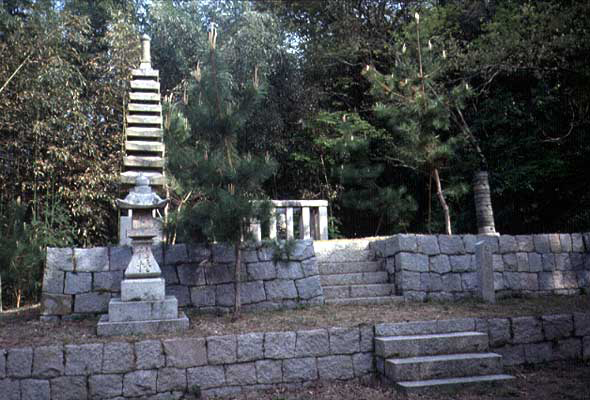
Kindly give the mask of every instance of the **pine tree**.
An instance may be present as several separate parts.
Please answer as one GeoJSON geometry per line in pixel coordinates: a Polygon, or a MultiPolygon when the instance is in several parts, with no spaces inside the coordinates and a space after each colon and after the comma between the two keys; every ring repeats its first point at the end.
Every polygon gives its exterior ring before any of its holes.
{"type": "Polygon", "coordinates": [[[235,254],[235,317],[240,315],[241,252],[245,242],[252,237],[247,227],[253,219],[265,223],[270,217],[270,206],[262,189],[262,184],[276,171],[275,163],[267,157],[259,157],[240,151],[238,140],[250,118],[265,96],[265,87],[261,82],[257,68],[253,70],[251,82],[236,82],[232,73],[228,70],[223,51],[217,49],[217,28],[212,23],[208,33],[209,57],[206,65],[196,64],[190,86],[181,102],[169,112],[170,121],[167,125],[167,142],[169,157],[169,169],[177,186],[184,192],[185,198],[193,198],[182,211],[178,223],[182,235],[186,238],[204,237],[211,241],[232,243],[235,254]]]}
{"type": "Polygon", "coordinates": [[[442,64],[446,58],[445,50],[436,50],[430,39],[425,46],[420,36],[420,16],[415,13],[415,32],[411,34],[415,40],[415,48],[404,43],[396,59],[396,66],[392,74],[383,74],[367,64],[362,74],[373,84],[371,91],[380,101],[374,105],[374,113],[383,120],[396,141],[396,157],[399,164],[427,174],[430,180],[434,180],[437,194],[444,216],[446,234],[452,234],[450,211],[442,185],[441,170],[446,169],[455,155],[456,150],[465,143],[465,136],[456,134],[451,127],[452,109],[463,109],[463,104],[470,91],[469,86],[462,82],[452,87],[446,87],[441,81],[442,64]]]}

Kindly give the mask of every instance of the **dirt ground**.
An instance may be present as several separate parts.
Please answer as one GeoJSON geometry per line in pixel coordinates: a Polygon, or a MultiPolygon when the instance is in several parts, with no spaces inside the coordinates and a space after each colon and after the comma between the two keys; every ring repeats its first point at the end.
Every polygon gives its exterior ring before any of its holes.
{"type": "MultiPolygon", "coordinates": [[[[194,311],[187,310],[191,322],[190,329],[180,335],[196,337],[242,333],[315,329],[325,327],[342,327],[383,322],[395,322],[472,317],[499,317],[539,315],[590,311],[590,294],[574,296],[556,296],[533,298],[512,298],[500,300],[496,305],[485,304],[474,300],[451,303],[403,303],[384,305],[350,306],[336,306],[332,305],[311,307],[291,310],[243,313],[240,319],[233,321],[231,315],[198,314],[194,311]]],[[[39,321],[39,307],[35,306],[18,312],[11,311],[0,314],[0,348],[31,345],[36,346],[55,343],[78,343],[114,340],[114,338],[104,339],[96,336],[97,318],[91,318],[53,323],[39,321]]],[[[139,337],[122,337],[115,340],[137,341],[139,337]]]]}
{"type": "Polygon", "coordinates": [[[237,400],[394,400],[400,399],[417,400],[508,400],[519,399],[542,400],[590,400],[590,362],[574,361],[561,361],[532,366],[505,368],[505,372],[515,376],[514,380],[499,384],[432,391],[428,393],[404,395],[395,391],[392,387],[375,380],[364,382],[337,382],[321,383],[302,389],[290,391],[286,390],[271,390],[264,392],[252,392],[231,398],[237,400]]]}

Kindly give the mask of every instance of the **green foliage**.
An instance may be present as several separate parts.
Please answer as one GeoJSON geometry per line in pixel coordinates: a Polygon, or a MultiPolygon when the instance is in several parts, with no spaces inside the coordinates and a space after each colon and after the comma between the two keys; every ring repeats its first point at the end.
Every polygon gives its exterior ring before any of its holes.
{"type": "Polygon", "coordinates": [[[34,207],[28,207],[18,201],[12,202],[0,210],[0,234],[2,238],[0,245],[0,271],[2,284],[7,289],[3,292],[8,301],[3,303],[18,307],[24,302],[32,303],[38,301],[41,289],[41,280],[43,272],[43,266],[47,247],[64,247],[72,245],[74,234],[69,215],[61,204],[48,197],[44,204],[34,203],[34,207]]]}
{"type": "Polygon", "coordinates": [[[263,243],[264,246],[269,247],[272,251],[272,259],[274,266],[280,261],[288,261],[290,260],[297,242],[295,239],[278,240],[265,240],[263,243]]]}

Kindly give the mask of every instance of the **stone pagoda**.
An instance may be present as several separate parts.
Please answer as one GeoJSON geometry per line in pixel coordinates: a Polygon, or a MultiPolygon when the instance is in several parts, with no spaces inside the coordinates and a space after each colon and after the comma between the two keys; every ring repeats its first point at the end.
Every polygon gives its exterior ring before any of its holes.
{"type": "Polygon", "coordinates": [[[169,200],[160,198],[157,194],[153,192],[149,184],[149,178],[143,175],[139,175],[136,180],[136,186],[130,190],[125,199],[116,201],[119,208],[132,211],[131,227],[127,230],[127,234],[130,239],[133,252],[131,259],[124,273],[124,279],[121,283],[121,297],[110,299],[107,315],[101,317],[96,330],[99,336],[151,334],[170,332],[187,329],[189,325],[189,319],[183,313],[178,311],[178,302],[175,296],[165,296],[165,281],[162,277],[160,268],[152,253],[153,239],[158,233],[155,227],[153,214],[154,210],[163,208],[169,200]]]}

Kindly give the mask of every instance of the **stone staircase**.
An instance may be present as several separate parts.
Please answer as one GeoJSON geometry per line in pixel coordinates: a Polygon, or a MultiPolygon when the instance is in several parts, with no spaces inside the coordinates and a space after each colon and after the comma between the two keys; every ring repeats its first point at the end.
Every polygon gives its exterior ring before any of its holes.
{"type": "Polygon", "coordinates": [[[475,322],[471,319],[455,321],[428,321],[420,323],[381,324],[376,327],[375,352],[377,369],[386,380],[391,382],[402,391],[411,393],[434,388],[499,382],[514,378],[503,373],[503,365],[502,356],[488,351],[489,341],[487,333],[477,332],[473,330],[455,331],[475,322]]]}
{"type": "Polygon", "coordinates": [[[399,296],[395,296],[394,284],[389,282],[388,274],[379,262],[375,260],[374,252],[369,248],[370,239],[350,239],[344,240],[314,241],[314,248],[320,273],[320,277],[326,304],[383,304],[404,300],[399,296]]]}

